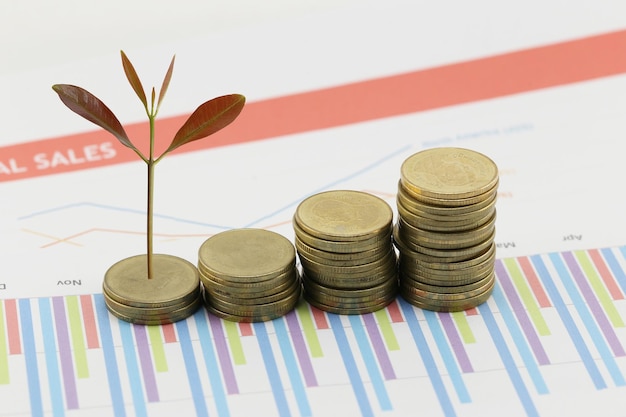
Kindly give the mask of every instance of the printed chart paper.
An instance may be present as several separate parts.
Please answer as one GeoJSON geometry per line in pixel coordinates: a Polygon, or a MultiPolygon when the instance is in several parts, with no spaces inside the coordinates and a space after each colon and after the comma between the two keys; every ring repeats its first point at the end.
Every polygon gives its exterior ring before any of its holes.
{"type": "MultiPolygon", "coordinates": [[[[293,240],[292,217],[298,203],[313,193],[334,189],[362,190],[383,198],[394,209],[401,162],[418,150],[439,146],[467,147],[487,154],[499,166],[496,285],[492,298],[477,308],[457,313],[436,313],[415,308],[400,298],[379,312],[357,316],[329,315],[301,302],[295,311],[277,320],[253,324],[226,322],[201,310],[187,320],[165,326],[136,326],[117,320],[106,311],[100,288],[105,270],[117,261],[145,250],[145,166],[109,135],[89,129],[0,147],[0,416],[242,416],[408,416],[502,416],[621,415],[626,387],[626,225],[622,187],[626,175],[623,113],[626,108],[626,55],[608,52],[626,49],[626,31],[613,31],[519,50],[250,101],[240,119],[214,138],[168,156],[156,169],[155,251],[180,256],[194,263],[201,243],[213,234],[233,228],[256,227],[275,231],[293,240]],[[424,94],[402,94],[411,88],[424,94]]],[[[157,125],[163,138],[176,129],[185,116],[168,114],[157,125]]],[[[145,132],[145,123],[131,123],[131,136],[145,132]]]]}

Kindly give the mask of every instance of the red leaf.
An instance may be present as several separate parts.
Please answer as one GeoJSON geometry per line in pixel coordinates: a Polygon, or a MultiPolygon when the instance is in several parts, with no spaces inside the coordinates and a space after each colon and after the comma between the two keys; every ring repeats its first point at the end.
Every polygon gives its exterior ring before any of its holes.
{"type": "Polygon", "coordinates": [[[62,102],[72,111],[114,135],[123,145],[128,147],[139,153],[128,137],[120,122],[108,107],[99,99],[87,91],[79,87],[65,84],[57,84],[52,86],[53,90],[58,94],[62,102]]]}
{"type": "Polygon", "coordinates": [[[163,154],[167,153],[185,144],[208,136],[222,129],[232,122],[239,115],[245,104],[245,96],[238,94],[232,94],[215,98],[204,103],[197,108],[178,131],[168,148],[163,154]]]}
{"type": "Polygon", "coordinates": [[[175,60],[175,55],[174,55],[164,78],[161,88],[157,104],[157,109],[159,108],[162,101],[169,86],[173,71],[174,64],[175,60]]]}
{"type": "Polygon", "coordinates": [[[132,64],[123,51],[120,51],[124,71],[127,79],[144,106],[147,111],[147,101],[145,93],[141,82],[132,64]]]}

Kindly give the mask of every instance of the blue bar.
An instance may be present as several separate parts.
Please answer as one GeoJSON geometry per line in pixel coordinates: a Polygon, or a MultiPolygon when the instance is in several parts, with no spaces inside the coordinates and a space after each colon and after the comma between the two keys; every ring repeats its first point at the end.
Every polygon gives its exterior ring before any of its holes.
{"type": "Polygon", "coordinates": [[[449,375],[455,388],[458,398],[461,403],[471,403],[471,398],[462,377],[460,370],[451,350],[450,345],[444,334],[439,322],[437,315],[435,312],[424,310],[423,313],[433,336],[439,352],[441,355],[449,375]]]}
{"type": "Polygon", "coordinates": [[[613,274],[621,288],[622,292],[626,294],[626,276],[615,256],[612,250],[608,248],[604,248],[606,249],[601,249],[601,252],[608,264],[613,274]]]}
{"type": "Polygon", "coordinates": [[[572,278],[559,253],[550,253],[549,257],[557,272],[566,290],[593,342],[608,370],[613,380],[617,386],[624,386],[625,382],[620,370],[602,334],[590,312],[589,307],[583,299],[581,295],[577,290],[572,278]]]}
{"type": "Polygon", "coordinates": [[[607,385],[603,378],[574,321],[564,301],[556,287],[540,255],[535,255],[530,257],[536,271],[541,279],[542,283],[568,332],[580,357],[596,388],[601,389],[607,388],[607,385]]]}
{"type": "Polygon", "coordinates": [[[425,338],[416,315],[414,307],[401,298],[397,298],[400,306],[403,311],[407,325],[408,325],[423,362],[426,370],[439,402],[446,417],[451,417],[456,416],[456,412],[451,401],[433,357],[425,338]]]}
{"type": "Polygon", "coordinates": [[[508,303],[499,283],[496,283],[492,296],[495,301],[513,340],[536,389],[539,394],[547,394],[549,391],[533,354],[516,318],[508,303]]]}
{"type": "Polygon", "coordinates": [[[331,328],[335,337],[336,341],[338,347],[354,393],[361,412],[362,417],[373,417],[374,415],[370,404],[354,358],[346,336],[345,330],[342,323],[339,315],[333,314],[327,314],[331,328]]]}
{"type": "Polygon", "coordinates": [[[290,338],[285,325],[283,318],[279,318],[273,321],[275,331],[286,367],[299,410],[301,417],[308,417],[312,416],[311,408],[307,396],[303,380],[297,360],[292,346],[290,342],[290,338]]]}
{"type": "Polygon", "coordinates": [[[39,378],[37,358],[33,328],[31,308],[29,299],[19,299],[19,305],[21,326],[23,350],[26,367],[31,411],[31,417],[36,417],[43,416],[43,409],[41,393],[41,389],[39,383],[39,378]]]}
{"type": "Polygon", "coordinates": [[[40,315],[43,339],[45,359],[48,377],[48,383],[51,399],[53,416],[63,417],[65,413],[63,394],[61,390],[62,386],[58,360],[56,340],[54,330],[55,329],[52,318],[52,312],[50,306],[50,298],[39,298],[39,311],[40,315]]]}
{"type": "Polygon", "coordinates": [[[291,415],[276,363],[266,328],[264,322],[255,322],[253,324],[267,373],[272,391],[278,410],[280,416],[285,417],[291,415]]]}
{"type": "Polygon", "coordinates": [[[625,260],[626,258],[626,246],[622,246],[621,248],[620,246],[620,250],[622,255],[625,260]]]}
{"type": "Polygon", "coordinates": [[[212,338],[209,331],[207,320],[207,312],[203,309],[194,315],[201,349],[204,359],[205,365],[208,375],[217,411],[219,417],[230,417],[230,413],[224,388],[220,373],[220,368],[217,360],[212,338]]]}
{"type": "Polygon", "coordinates": [[[394,409],[389,398],[385,384],[370,344],[362,322],[360,316],[352,315],[348,317],[360,351],[380,406],[383,411],[388,411],[394,409]]]}
{"type": "Polygon", "coordinates": [[[539,414],[526,387],[504,338],[489,307],[487,301],[478,306],[478,308],[500,356],[511,381],[516,391],[524,409],[528,417],[539,417],[539,414]]]}
{"type": "Polygon", "coordinates": [[[128,379],[130,386],[136,417],[147,417],[147,412],[142,383],[142,376],[139,370],[135,345],[131,329],[131,324],[122,320],[118,320],[122,344],[128,375],[128,379]]]}
{"type": "Polygon", "coordinates": [[[196,361],[190,336],[186,319],[176,322],[176,326],[178,333],[180,345],[183,357],[194,404],[196,411],[196,415],[199,417],[208,417],[208,411],[198,371],[198,365],[196,361]]]}
{"type": "Polygon", "coordinates": [[[94,294],[94,301],[99,329],[101,346],[104,358],[112,403],[114,413],[115,417],[125,417],[126,413],[120,380],[118,367],[112,335],[108,310],[106,309],[104,300],[102,294],[94,294]]]}

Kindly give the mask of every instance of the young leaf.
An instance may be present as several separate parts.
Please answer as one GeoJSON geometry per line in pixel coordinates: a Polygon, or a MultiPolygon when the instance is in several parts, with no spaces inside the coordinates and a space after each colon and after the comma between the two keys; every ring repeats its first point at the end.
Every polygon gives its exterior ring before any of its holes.
{"type": "Polygon", "coordinates": [[[120,51],[124,71],[127,78],[133,89],[144,106],[147,112],[147,101],[145,93],[141,82],[132,64],[124,52],[120,51]]]}
{"type": "Polygon", "coordinates": [[[238,94],[232,94],[215,98],[204,103],[197,108],[178,131],[171,143],[163,155],[185,144],[208,136],[222,129],[232,122],[239,114],[243,108],[245,103],[245,96],[238,94]]]}
{"type": "Polygon", "coordinates": [[[173,71],[174,64],[175,60],[175,54],[172,59],[162,84],[157,104],[157,112],[158,110],[167,90],[169,86],[173,71]]]}
{"type": "Polygon", "coordinates": [[[58,94],[61,100],[70,110],[114,135],[122,144],[133,150],[141,156],[141,154],[128,137],[120,122],[108,107],[99,99],[87,91],[79,87],[65,84],[57,84],[52,86],[53,90],[58,94]]]}

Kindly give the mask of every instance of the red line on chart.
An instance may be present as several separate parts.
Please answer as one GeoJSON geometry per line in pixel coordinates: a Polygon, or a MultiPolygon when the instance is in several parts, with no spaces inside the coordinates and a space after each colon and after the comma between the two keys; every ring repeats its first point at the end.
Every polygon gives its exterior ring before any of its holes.
{"type": "MultiPolygon", "coordinates": [[[[248,103],[237,121],[227,128],[215,134],[211,140],[194,142],[182,150],[186,152],[260,140],[395,116],[499,97],[620,74],[626,72],[626,55],[614,52],[626,50],[626,30],[614,32],[457,63],[312,91],[248,103]]],[[[21,169],[9,174],[0,175],[1,182],[111,165],[136,160],[136,156],[105,131],[95,131],[0,147],[0,154],[21,163],[21,169]],[[61,164],[49,169],[38,169],[33,155],[81,150],[86,146],[106,146],[112,150],[110,158],[73,164],[61,164]]],[[[162,137],[172,137],[188,116],[183,115],[159,120],[157,126],[162,137]]],[[[130,137],[147,137],[148,123],[127,124],[126,130],[130,137]]],[[[168,143],[158,143],[156,151],[159,155],[168,143]]]]}

